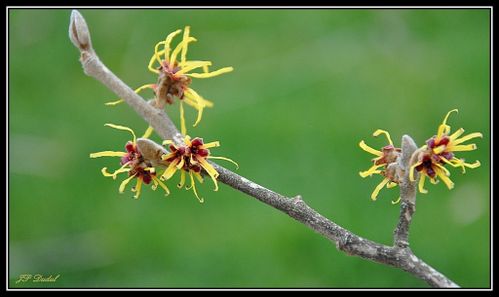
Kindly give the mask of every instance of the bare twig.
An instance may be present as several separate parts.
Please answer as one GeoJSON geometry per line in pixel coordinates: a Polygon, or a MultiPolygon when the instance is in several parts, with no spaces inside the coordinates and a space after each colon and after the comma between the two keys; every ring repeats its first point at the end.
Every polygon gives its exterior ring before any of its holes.
{"type": "MultiPolygon", "coordinates": [[[[310,207],[298,196],[292,198],[281,195],[247,179],[219,165],[212,163],[219,174],[219,180],[235,189],[247,194],[270,206],[287,214],[335,243],[338,249],[352,255],[404,270],[416,277],[422,279],[434,287],[457,287],[459,286],[415,256],[408,246],[408,234],[409,226],[415,207],[415,185],[408,180],[407,173],[408,159],[416,147],[410,136],[404,136],[402,145],[407,151],[400,166],[402,180],[400,184],[402,201],[400,221],[394,233],[395,243],[393,247],[383,245],[358,236],[329,220],[310,207]]],[[[89,31],[84,19],[78,11],[72,10],[69,31],[70,39],[81,52],[81,62],[85,73],[101,82],[129,105],[147,122],[152,126],[162,139],[172,139],[177,143],[182,144],[182,136],[176,127],[163,110],[151,106],[115,75],[99,60],[91,44],[89,31]]]]}
{"type": "Polygon", "coordinates": [[[404,135],[402,138],[402,155],[399,161],[399,176],[400,184],[399,182],[401,197],[401,207],[399,221],[394,233],[394,245],[403,248],[409,247],[409,242],[408,238],[409,234],[409,227],[415,210],[416,198],[416,187],[415,182],[411,182],[409,178],[409,170],[411,157],[418,147],[410,136],[404,135]]]}

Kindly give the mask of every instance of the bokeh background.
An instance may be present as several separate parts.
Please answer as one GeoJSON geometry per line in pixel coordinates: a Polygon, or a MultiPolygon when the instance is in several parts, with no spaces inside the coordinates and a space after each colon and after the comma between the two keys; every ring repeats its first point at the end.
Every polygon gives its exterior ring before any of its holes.
{"type": "MultiPolygon", "coordinates": [[[[418,196],[417,210],[411,229],[411,247],[417,255],[463,287],[489,287],[490,283],[490,93],[489,10],[81,10],[91,30],[94,47],[105,64],[132,87],[156,81],[146,67],[155,43],[174,30],[191,24],[191,34],[199,40],[190,47],[189,58],[211,60],[215,67],[234,66],[235,72],[211,79],[194,81],[192,87],[216,105],[207,111],[199,128],[190,128],[190,134],[203,136],[206,140],[220,140],[223,145],[212,153],[236,159],[241,166],[238,173],[285,195],[301,194],[310,205],[329,218],[361,236],[389,245],[391,241],[400,208],[389,203],[398,197],[397,190],[383,190],[375,203],[369,197],[381,177],[361,179],[358,172],[369,167],[371,156],[358,148],[361,139],[375,147],[382,147],[386,140],[373,138],[370,133],[379,128],[389,130],[396,143],[407,132],[420,144],[436,133],[437,127],[449,109],[458,108],[460,113],[452,115],[449,122],[453,129],[463,127],[469,132],[481,131],[485,138],[476,140],[479,150],[460,154],[470,161],[481,160],[482,166],[463,175],[457,170],[451,170],[456,186],[451,192],[442,184],[427,186],[430,194],[418,196]]],[[[102,126],[106,122],[130,126],[140,135],[147,124],[125,105],[109,108],[103,104],[117,97],[96,80],[83,75],[77,49],[70,43],[67,32],[70,10],[9,10],[9,275],[11,287],[354,287],[427,287],[425,283],[406,273],[339,252],[332,243],[278,211],[224,185],[214,193],[210,181],[199,188],[206,201],[200,205],[191,191],[177,190],[171,181],[172,195],[166,197],[145,187],[140,200],[134,200],[131,192],[118,194],[119,182],[102,176],[99,169],[119,166],[117,158],[88,159],[91,152],[121,149],[130,135],[102,126]],[[55,284],[14,283],[20,274],[61,275],[55,284]]],[[[178,105],[168,108],[169,115],[178,123],[178,105]]],[[[195,120],[194,109],[187,109],[188,124],[195,120]]]]}

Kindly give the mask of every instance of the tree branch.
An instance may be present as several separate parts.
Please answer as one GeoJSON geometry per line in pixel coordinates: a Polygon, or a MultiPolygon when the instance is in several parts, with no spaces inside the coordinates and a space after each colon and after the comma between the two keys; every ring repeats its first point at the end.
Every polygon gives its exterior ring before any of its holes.
{"type": "MultiPolygon", "coordinates": [[[[283,212],[335,243],[337,248],[345,253],[404,270],[434,287],[457,287],[459,286],[415,256],[408,246],[408,232],[411,219],[415,209],[415,188],[414,183],[409,182],[407,166],[410,155],[406,155],[401,168],[403,180],[400,184],[401,190],[401,214],[399,223],[394,233],[395,246],[391,247],[374,242],[356,235],[326,218],[310,207],[302,200],[301,196],[290,198],[277,193],[247,179],[223,167],[211,162],[219,174],[218,180],[237,190],[247,194],[270,206],[283,212]]],[[[69,36],[74,45],[80,50],[81,56],[80,60],[85,73],[101,82],[129,105],[147,122],[151,125],[162,139],[171,139],[177,143],[182,144],[183,138],[179,131],[164,111],[151,106],[115,75],[101,62],[93,49],[88,28],[84,19],[78,11],[72,10],[69,29],[69,36]]],[[[404,136],[402,146],[408,148],[414,151],[416,146],[410,137],[404,136]]]]}

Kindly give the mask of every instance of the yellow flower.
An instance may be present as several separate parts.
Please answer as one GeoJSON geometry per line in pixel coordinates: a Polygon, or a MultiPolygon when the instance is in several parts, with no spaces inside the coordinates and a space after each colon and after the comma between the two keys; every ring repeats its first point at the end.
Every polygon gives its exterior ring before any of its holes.
{"type": "Polygon", "coordinates": [[[437,178],[443,181],[449,189],[453,188],[454,184],[450,178],[450,172],[444,166],[447,164],[453,167],[461,167],[464,174],[466,168],[476,168],[480,166],[480,162],[478,160],[473,163],[467,163],[462,159],[457,158],[454,153],[456,152],[476,150],[476,144],[468,144],[464,145],[463,143],[471,139],[484,136],[481,133],[477,132],[462,136],[464,132],[463,128],[458,129],[454,133],[450,134],[451,128],[447,123],[448,118],[452,112],[459,112],[456,108],[447,113],[442,123],[438,126],[437,134],[427,140],[426,144],[415,152],[409,174],[411,181],[415,181],[414,170],[416,170],[422,174],[418,184],[419,192],[427,194],[427,190],[423,188],[427,176],[433,184],[437,183],[437,178]]]}
{"type": "MultiPolygon", "coordinates": [[[[152,188],[154,191],[158,186],[162,187],[167,195],[169,194],[169,190],[165,184],[157,177],[155,169],[149,160],[144,159],[137,147],[135,134],[133,130],[127,127],[111,124],[106,124],[104,125],[115,129],[129,131],[134,138],[125,145],[125,151],[106,151],[90,154],[90,158],[107,157],[121,157],[121,167],[112,173],[107,172],[107,167],[103,167],[101,171],[104,176],[116,179],[117,175],[121,173],[128,173],[128,178],[122,181],[119,187],[119,192],[123,193],[127,184],[133,179],[137,179],[136,185],[131,190],[136,193],[133,198],[139,198],[141,192],[142,184],[149,184],[153,181],[152,188]]],[[[148,138],[152,132],[152,128],[149,127],[142,138],[148,138]]]]}
{"type": "Polygon", "coordinates": [[[195,138],[191,140],[190,136],[185,136],[185,145],[181,146],[177,146],[170,140],[166,140],[162,143],[165,145],[169,145],[170,152],[162,156],[162,160],[169,162],[169,165],[161,176],[161,180],[168,180],[174,175],[177,170],[181,171],[180,181],[177,188],[182,188],[185,183],[186,173],[188,173],[190,178],[190,186],[186,186],[187,191],[192,188],[195,195],[199,202],[204,202],[204,199],[199,196],[195,184],[195,178],[201,183],[203,183],[203,178],[200,172],[203,170],[210,176],[215,186],[214,192],[218,190],[217,178],[219,175],[215,169],[206,159],[218,159],[231,162],[238,167],[238,164],[229,158],[212,156],[211,157],[209,149],[215,147],[219,147],[220,143],[216,141],[205,144],[202,138],[195,138]]]}
{"type": "MultiPolygon", "coordinates": [[[[182,41],[172,50],[170,47],[174,37],[181,33],[180,29],[169,34],[164,41],[160,41],[155,45],[154,52],[149,62],[148,69],[152,72],[159,75],[158,80],[156,84],[145,84],[134,91],[139,92],[148,88],[154,90],[156,101],[156,106],[161,108],[168,104],[173,104],[175,97],[179,98],[180,104],[181,129],[182,135],[186,133],[184,112],[183,107],[184,102],[197,110],[198,114],[194,127],[200,122],[204,108],[213,106],[212,102],[205,99],[190,87],[191,82],[191,78],[209,78],[233,71],[233,67],[226,67],[210,72],[208,68],[213,64],[209,61],[190,61],[186,59],[189,43],[197,40],[193,37],[189,36],[190,31],[190,27],[186,26],[184,30],[182,41]],[[202,67],[202,73],[191,72],[202,67]]],[[[123,101],[122,100],[107,103],[107,105],[114,105],[123,101]]]]}
{"type": "MultiPolygon", "coordinates": [[[[363,150],[376,156],[372,161],[374,163],[368,170],[360,172],[359,173],[362,178],[375,174],[379,174],[383,176],[383,180],[379,183],[371,194],[371,198],[373,201],[377,199],[378,194],[383,187],[392,188],[398,185],[398,180],[394,172],[389,165],[396,163],[400,154],[400,148],[394,147],[390,135],[387,131],[378,129],[372,135],[376,137],[383,133],[387,138],[389,144],[385,146],[381,150],[377,150],[369,146],[362,140],[359,145],[363,150]]],[[[396,200],[395,204],[400,200],[396,200]]]]}

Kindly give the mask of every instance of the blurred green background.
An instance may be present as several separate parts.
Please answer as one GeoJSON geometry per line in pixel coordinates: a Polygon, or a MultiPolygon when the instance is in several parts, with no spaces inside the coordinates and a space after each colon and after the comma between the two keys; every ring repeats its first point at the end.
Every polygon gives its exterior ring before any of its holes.
{"type": "MultiPolygon", "coordinates": [[[[434,133],[448,110],[458,108],[448,121],[454,130],[463,126],[469,132],[481,131],[485,138],[476,140],[479,150],[460,154],[470,161],[481,160],[482,166],[463,175],[457,170],[451,170],[456,186],[451,192],[443,184],[427,185],[430,194],[419,196],[410,236],[413,252],[463,287],[490,287],[490,187],[489,10],[158,10],[81,10],[91,30],[94,47],[104,63],[133,88],[156,80],[146,67],[156,42],[175,30],[191,24],[191,34],[198,39],[189,49],[189,59],[214,61],[214,68],[233,65],[235,72],[214,78],[194,81],[192,87],[215,104],[215,108],[206,110],[200,127],[189,129],[190,134],[203,136],[206,141],[220,140],[223,145],[212,153],[232,158],[241,164],[238,173],[285,195],[301,194],[308,204],[324,215],[361,236],[390,245],[400,209],[389,202],[399,197],[396,189],[383,190],[375,203],[369,197],[381,177],[362,179],[357,172],[369,168],[371,156],[357,146],[362,139],[374,147],[382,147],[386,140],[373,138],[370,133],[379,128],[389,130],[397,143],[406,132],[421,144],[434,133]]],[[[103,104],[117,97],[97,81],[83,74],[78,53],[67,37],[70,10],[9,10],[9,275],[11,287],[427,287],[426,283],[401,271],[340,253],[332,243],[278,211],[224,185],[214,193],[210,181],[198,188],[206,202],[200,205],[191,192],[174,189],[168,198],[145,187],[139,200],[132,199],[132,192],[118,193],[119,182],[100,175],[101,167],[118,168],[117,158],[88,159],[91,152],[122,149],[130,135],[102,126],[107,122],[130,126],[140,135],[147,124],[125,105],[109,108],[103,104]],[[55,284],[15,283],[20,273],[61,275],[55,284]]],[[[178,124],[178,106],[171,106],[167,112],[178,124]]],[[[187,110],[188,123],[195,121],[194,109],[187,110]]]]}

